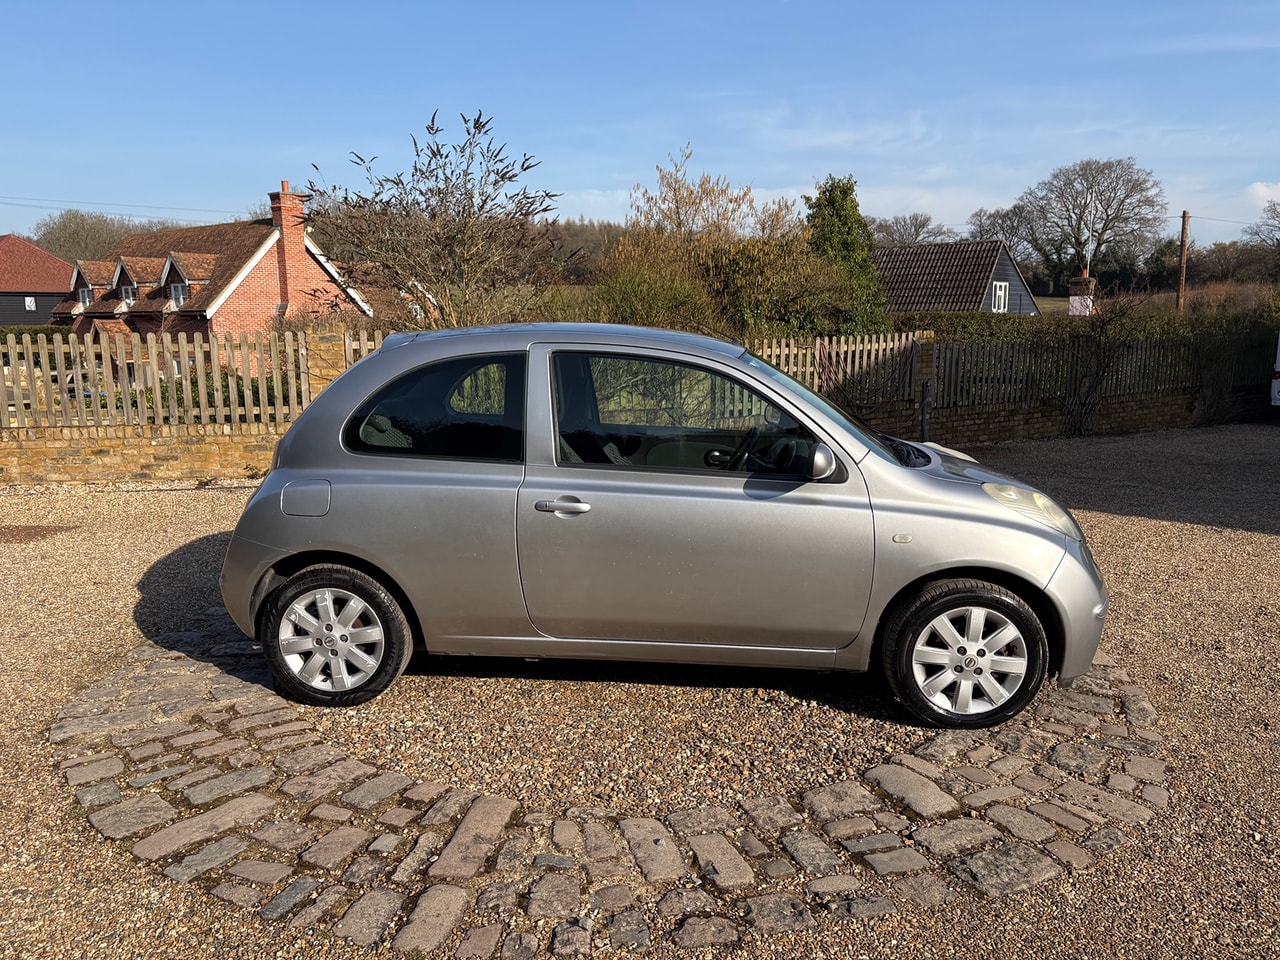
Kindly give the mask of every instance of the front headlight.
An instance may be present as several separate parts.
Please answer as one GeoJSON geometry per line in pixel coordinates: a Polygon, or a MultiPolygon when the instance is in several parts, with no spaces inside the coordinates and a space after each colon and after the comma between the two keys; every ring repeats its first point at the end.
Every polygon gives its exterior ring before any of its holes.
{"type": "Polygon", "coordinates": [[[1084,535],[1069,513],[1056,504],[1051,498],[1039,492],[1007,484],[988,483],[982,484],[982,489],[996,501],[1017,512],[1057,530],[1076,541],[1083,542],[1084,535]]]}

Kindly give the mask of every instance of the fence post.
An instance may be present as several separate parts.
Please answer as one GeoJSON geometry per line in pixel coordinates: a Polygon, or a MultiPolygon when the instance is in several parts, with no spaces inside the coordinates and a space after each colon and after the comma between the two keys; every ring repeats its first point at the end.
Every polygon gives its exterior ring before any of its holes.
{"type": "Polygon", "coordinates": [[[912,372],[912,390],[913,396],[921,380],[936,380],[935,355],[936,333],[932,330],[919,330],[910,335],[915,340],[917,345],[912,372]]]}
{"type": "Polygon", "coordinates": [[[920,406],[920,439],[922,443],[928,443],[930,439],[929,434],[929,413],[931,398],[931,381],[928,377],[921,381],[920,406]]]}

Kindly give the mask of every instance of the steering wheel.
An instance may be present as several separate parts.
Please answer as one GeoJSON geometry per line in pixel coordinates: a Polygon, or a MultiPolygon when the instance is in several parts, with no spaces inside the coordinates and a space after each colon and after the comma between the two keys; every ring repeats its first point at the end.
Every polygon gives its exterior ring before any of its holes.
{"type": "Polygon", "coordinates": [[[786,472],[791,468],[795,461],[797,450],[797,444],[794,439],[783,438],[776,441],[762,458],[775,472],[786,472]]]}
{"type": "Polygon", "coordinates": [[[741,469],[759,435],[759,428],[752,426],[731,454],[724,468],[728,471],[735,471],[741,469]]]}

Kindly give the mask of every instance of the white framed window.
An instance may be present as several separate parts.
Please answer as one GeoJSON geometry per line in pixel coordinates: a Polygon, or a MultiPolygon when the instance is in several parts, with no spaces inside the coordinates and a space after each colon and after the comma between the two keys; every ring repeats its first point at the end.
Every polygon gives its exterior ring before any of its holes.
{"type": "Polygon", "coordinates": [[[121,299],[126,306],[131,306],[137,298],[137,289],[136,285],[121,285],[120,292],[121,299]]]}
{"type": "Polygon", "coordinates": [[[189,285],[185,283],[174,283],[170,285],[170,295],[174,308],[178,308],[182,306],[189,297],[189,285]]]}
{"type": "Polygon", "coordinates": [[[83,287],[78,290],[78,298],[80,305],[87,306],[92,302],[92,290],[88,287],[83,287]]]}
{"type": "Polygon", "coordinates": [[[992,312],[999,313],[1004,313],[1008,312],[1009,293],[1009,282],[993,282],[992,293],[992,312]]]}
{"type": "Polygon", "coordinates": [[[24,297],[24,309],[27,311],[36,311],[36,297],[32,296],[24,297]]]}

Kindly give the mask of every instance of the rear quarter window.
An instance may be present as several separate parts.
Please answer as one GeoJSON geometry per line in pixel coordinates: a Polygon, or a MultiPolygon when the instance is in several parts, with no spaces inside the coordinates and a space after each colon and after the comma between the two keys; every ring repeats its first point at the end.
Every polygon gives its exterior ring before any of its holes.
{"type": "Polygon", "coordinates": [[[507,462],[523,461],[524,407],[526,359],[525,353],[457,357],[416,368],[383,385],[355,411],[344,427],[343,443],[353,452],[367,455],[507,462]]]}

